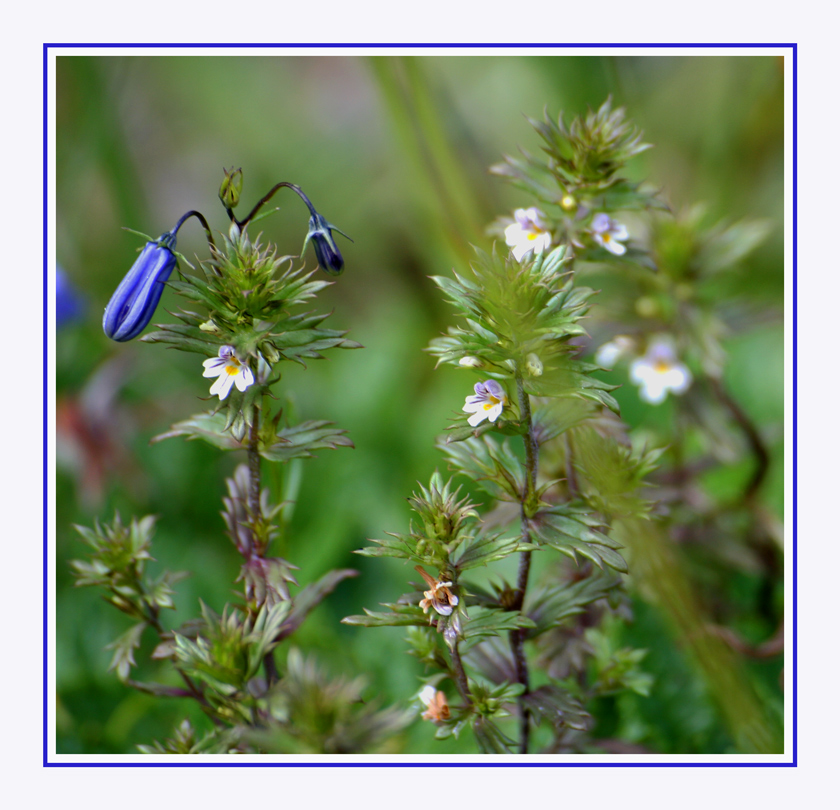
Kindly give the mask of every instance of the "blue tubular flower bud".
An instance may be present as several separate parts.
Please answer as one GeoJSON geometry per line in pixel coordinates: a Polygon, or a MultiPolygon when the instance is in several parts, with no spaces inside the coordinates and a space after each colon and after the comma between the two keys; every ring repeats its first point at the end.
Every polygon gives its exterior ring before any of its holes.
{"type": "Polygon", "coordinates": [[[309,230],[304,245],[304,251],[307,243],[311,240],[315,250],[318,262],[322,269],[333,275],[339,275],[343,270],[344,261],[332,235],[332,231],[336,231],[349,239],[342,231],[329,223],[312,208],[312,215],[309,221],[309,230]]]}
{"type": "Polygon", "coordinates": [[[175,245],[175,236],[173,232],[163,234],[158,241],[147,243],[132,267],[119,285],[105,309],[103,320],[103,330],[108,337],[116,341],[125,342],[138,336],[151,320],[164,288],[164,283],[169,277],[177,262],[176,256],[172,251],[175,245]]]}

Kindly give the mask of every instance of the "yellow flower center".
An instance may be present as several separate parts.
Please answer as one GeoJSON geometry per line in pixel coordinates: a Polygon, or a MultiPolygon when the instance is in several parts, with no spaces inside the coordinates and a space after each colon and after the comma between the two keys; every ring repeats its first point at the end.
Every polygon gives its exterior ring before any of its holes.
{"type": "Polygon", "coordinates": [[[499,404],[501,400],[496,398],[489,394],[489,400],[483,404],[484,411],[489,410],[499,404]]]}
{"type": "Polygon", "coordinates": [[[241,372],[241,363],[235,358],[230,358],[225,368],[225,372],[230,376],[234,376],[241,372]]]}
{"type": "Polygon", "coordinates": [[[665,373],[669,371],[671,367],[667,361],[663,360],[657,360],[654,366],[654,370],[658,373],[665,373]]]}

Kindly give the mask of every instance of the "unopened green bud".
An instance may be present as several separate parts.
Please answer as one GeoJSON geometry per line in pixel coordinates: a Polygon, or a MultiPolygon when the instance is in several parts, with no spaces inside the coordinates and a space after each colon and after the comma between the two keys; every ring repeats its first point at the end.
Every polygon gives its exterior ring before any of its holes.
{"type": "Polygon", "coordinates": [[[231,168],[230,170],[224,169],[225,177],[219,189],[219,196],[226,209],[233,209],[238,205],[243,182],[242,168],[236,169],[231,168]]]}
{"type": "Polygon", "coordinates": [[[527,355],[525,365],[526,371],[532,376],[541,376],[543,373],[543,364],[538,355],[532,352],[527,355]]]}
{"type": "Polygon", "coordinates": [[[267,363],[272,365],[280,361],[280,354],[274,345],[268,342],[264,342],[261,346],[261,351],[267,363]]]}
{"type": "Polygon", "coordinates": [[[241,442],[245,438],[246,427],[245,420],[241,412],[236,414],[236,415],[231,426],[230,431],[232,435],[236,440],[241,442]]]}

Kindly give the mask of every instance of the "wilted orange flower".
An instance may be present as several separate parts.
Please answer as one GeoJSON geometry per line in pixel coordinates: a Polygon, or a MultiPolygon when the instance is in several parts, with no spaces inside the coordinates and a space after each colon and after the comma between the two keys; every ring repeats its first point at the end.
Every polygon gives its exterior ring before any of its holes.
{"type": "Polygon", "coordinates": [[[419,695],[420,700],[426,708],[426,711],[421,715],[422,719],[430,720],[436,723],[448,720],[450,716],[450,711],[445,694],[441,691],[436,690],[430,685],[426,685],[421,691],[419,695]]]}
{"type": "Polygon", "coordinates": [[[452,614],[454,606],[459,602],[458,597],[451,592],[450,587],[453,583],[449,581],[440,581],[433,578],[421,566],[415,566],[415,570],[419,573],[430,587],[429,591],[424,591],[425,598],[418,603],[425,613],[429,607],[433,607],[435,611],[441,615],[448,616],[452,614]]]}

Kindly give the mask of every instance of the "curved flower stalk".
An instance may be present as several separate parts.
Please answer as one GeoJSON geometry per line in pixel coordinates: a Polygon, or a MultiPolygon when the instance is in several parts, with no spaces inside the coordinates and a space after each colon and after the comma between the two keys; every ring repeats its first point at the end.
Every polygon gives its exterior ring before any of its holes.
{"type": "Polygon", "coordinates": [[[288,530],[290,505],[295,499],[299,475],[279,476],[278,503],[261,483],[263,462],[298,463],[321,449],[352,446],[344,431],[320,419],[294,423],[273,405],[282,362],[322,358],[326,349],[359,347],[341,332],[321,326],[327,316],[302,307],[330,282],[312,279],[313,272],[248,233],[248,226],[277,189],[289,187],[305,201],[317,228],[309,233],[322,267],[334,275],[343,268],[343,260],[331,241],[331,229],[296,185],[280,182],[240,221],[233,214],[242,192],[242,170],[227,170],[218,195],[232,223],[218,247],[203,216],[192,210],[171,231],[148,243],[106,307],[103,329],[113,340],[126,341],[138,336],[152,318],[165,283],[190,305],[174,313],[177,323],[160,325],[142,339],[206,357],[196,368],[196,378],[215,378],[210,391],[212,409],[176,424],[154,441],[176,436],[201,439],[221,449],[242,452],[243,461],[228,481],[222,516],[228,535],[242,560],[237,579],[242,585],[240,605],[226,605],[220,615],[203,605],[201,616],[167,631],[158,619],[161,609],[174,607],[171,586],[179,576],[168,574],[150,581],[143,568],[149,556],[152,519],[78,529],[93,551],[93,561],[75,563],[79,584],[104,586],[112,603],[133,618],[134,625],[114,643],[113,668],[124,683],[157,696],[195,699],[212,722],[215,731],[198,741],[190,726],[181,726],[172,741],[141,749],[210,753],[289,750],[362,751],[377,745],[404,726],[413,713],[361,704],[362,681],[332,680],[293,650],[283,666],[274,658],[277,645],[294,634],[310,612],[344,580],[357,574],[349,569],[329,571],[317,581],[299,587],[294,574],[296,566],[271,552],[273,546],[288,530]],[[206,229],[209,253],[195,273],[169,280],[177,264],[176,235],[185,219],[195,215],[206,229]],[[150,627],[159,638],[152,659],[170,664],[183,680],[183,688],[135,681],[131,676],[142,635],[150,627]]]}

